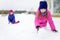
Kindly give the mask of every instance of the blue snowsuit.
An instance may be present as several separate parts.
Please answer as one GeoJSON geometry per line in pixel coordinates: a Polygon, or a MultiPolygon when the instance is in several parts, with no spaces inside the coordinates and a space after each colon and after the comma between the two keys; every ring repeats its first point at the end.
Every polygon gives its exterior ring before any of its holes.
{"type": "Polygon", "coordinates": [[[15,23],[15,15],[14,14],[10,15],[9,13],[8,20],[9,22],[14,23],[15,23]]]}

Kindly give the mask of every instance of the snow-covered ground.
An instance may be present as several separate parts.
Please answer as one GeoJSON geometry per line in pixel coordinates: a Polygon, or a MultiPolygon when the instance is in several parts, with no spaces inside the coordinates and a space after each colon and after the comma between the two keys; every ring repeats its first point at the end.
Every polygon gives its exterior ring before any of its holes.
{"type": "Polygon", "coordinates": [[[18,14],[14,15],[16,16],[16,21],[18,21],[19,19],[20,23],[18,24],[8,24],[8,18],[7,20],[8,16],[2,17],[0,14],[0,40],[60,40],[60,18],[53,18],[54,22],[56,27],[59,32],[57,33],[52,32],[49,27],[49,25],[46,26],[48,27],[40,29],[38,34],[37,32],[34,25],[34,20],[35,16],[31,14],[26,14],[22,13],[24,14],[18,14]]]}

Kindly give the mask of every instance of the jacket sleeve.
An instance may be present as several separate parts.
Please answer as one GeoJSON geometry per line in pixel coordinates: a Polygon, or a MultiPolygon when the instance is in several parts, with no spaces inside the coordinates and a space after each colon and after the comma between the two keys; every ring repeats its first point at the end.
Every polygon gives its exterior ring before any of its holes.
{"type": "Polygon", "coordinates": [[[15,15],[13,15],[12,22],[13,23],[15,23],[15,15]]]}
{"type": "Polygon", "coordinates": [[[48,15],[47,19],[49,24],[51,28],[51,30],[55,30],[55,26],[53,21],[52,18],[50,11],[48,9],[48,15]]]}
{"type": "Polygon", "coordinates": [[[10,16],[8,14],[8,20],[10,23],[10,17],[9,19],[10,16]]]}
{"type": "Polygon", "coordinates": [[[39,9],[38,9],[35,16],[35,27],[38,26],[39,26],[39,21],[38,17],[39,9]]]}

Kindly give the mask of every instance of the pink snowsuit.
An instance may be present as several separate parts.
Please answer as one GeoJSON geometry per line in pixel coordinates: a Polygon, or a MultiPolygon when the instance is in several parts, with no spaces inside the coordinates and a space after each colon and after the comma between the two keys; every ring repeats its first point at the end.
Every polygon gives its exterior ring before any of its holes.
{"type": "Polygon", "coordinates": [[[53,22],[51,14],[49,10],[47,10],[47,19],[46,17],[41,15],[38,19],[38,14],[40,10],[38,8],[38,11],[36,13],[35,22],[35,26],[40,26],[42,29],[42,27],[46,27],[47,23],[48,22],[50,26],[51,30],[55,30],[55,26],[53,22]]]}

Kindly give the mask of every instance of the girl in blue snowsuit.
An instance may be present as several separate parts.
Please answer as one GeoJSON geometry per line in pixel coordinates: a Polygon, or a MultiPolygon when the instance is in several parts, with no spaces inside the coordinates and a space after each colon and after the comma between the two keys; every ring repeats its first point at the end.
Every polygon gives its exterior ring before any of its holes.
{"type": "Polygon", "coordinates": [[[16,23],[15,19],[15,16],[12,9],[11,11],[10,9],[9,13],[8,18],[9,23],[15,24],[20,22],[18,20],[16,23]]]}

